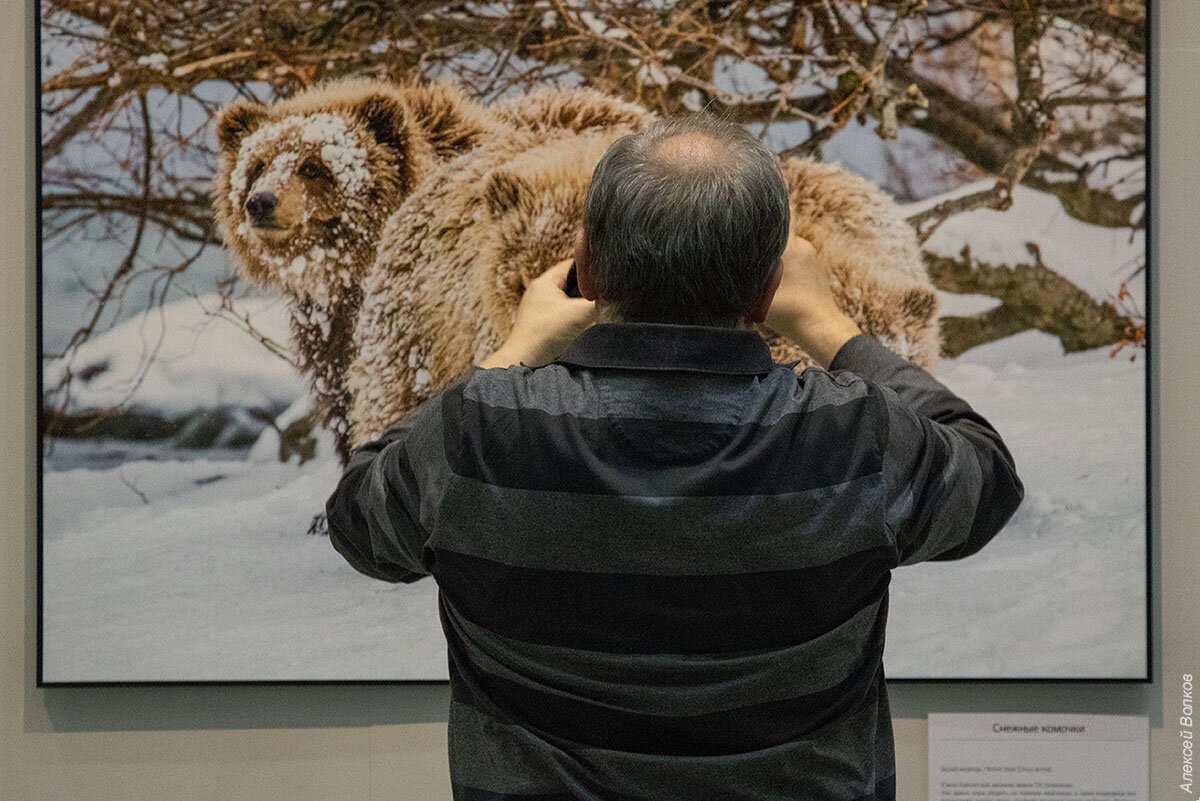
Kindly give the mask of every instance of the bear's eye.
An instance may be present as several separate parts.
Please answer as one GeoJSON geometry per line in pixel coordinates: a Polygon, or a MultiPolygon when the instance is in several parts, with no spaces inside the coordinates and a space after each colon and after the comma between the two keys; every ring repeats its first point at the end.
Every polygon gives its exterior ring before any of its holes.
{"type": "Polygon", "coordinates": [[[256,161],[247,174],[247,179],[248,185],[252,185],[261,175],[265,167],[265,161],[261,160],[256,161]]]}
{"type": "Polygon", "coordinates": [[[303,178],[308,179],[313,179],[324,178],[329,176],[328,170],[319,162],[310,159],[301,164],[298,170],[298,174],[303,178]]]}

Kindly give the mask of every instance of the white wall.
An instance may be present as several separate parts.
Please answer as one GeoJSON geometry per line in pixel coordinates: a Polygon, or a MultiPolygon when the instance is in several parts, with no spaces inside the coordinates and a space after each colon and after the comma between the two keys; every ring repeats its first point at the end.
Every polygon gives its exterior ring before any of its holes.
{"type": "MultiPolygon", "coordinates": [[[[6,22],[0,31],[0,173],[8,177],[0,211],[0,362],[0,508],[7,512],[0,523],[0,800],[272,799],[409,799],[427,801],[449,798],[445,753],[445,688],[438,686],[35,689],[35,425],[33,169],[33,1],[0,0],[6,22]]],[[[1200,342],[1200,206],[1194,189],[1200,181],[1200,1],[1162,0],[1159,6],[1159,165],[1158,374],[1161,427],[1161,544],[1155,562],[1155,597],[1159,602],[1154,685],[977,684],[965,685],[907,684],[893,687],[900,795],[906,801],[925,799],[926,713],[933,711],[1050,711],[1144,714],[1151,716],[1152,799],[1186,798],[1179,788],[1182,762],[1177,733],[1182,672],[1200,673],[1200,629],[1195,620],[1200,574],[1200,492],[1200,371],[1194,343],[1200,342]]]]}

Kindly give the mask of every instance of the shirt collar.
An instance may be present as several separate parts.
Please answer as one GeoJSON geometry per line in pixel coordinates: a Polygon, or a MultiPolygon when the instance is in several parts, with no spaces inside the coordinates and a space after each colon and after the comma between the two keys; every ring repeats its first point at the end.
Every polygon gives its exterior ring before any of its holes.
{"type": "Polygon", "coordinates": [[[705,372],[745,375],[767,374],[775,366],[768,345],[755,330],[661,323],[637,322],[598,323],[583,331],[555,363],[592,368],[611,368],[705,372]]]}

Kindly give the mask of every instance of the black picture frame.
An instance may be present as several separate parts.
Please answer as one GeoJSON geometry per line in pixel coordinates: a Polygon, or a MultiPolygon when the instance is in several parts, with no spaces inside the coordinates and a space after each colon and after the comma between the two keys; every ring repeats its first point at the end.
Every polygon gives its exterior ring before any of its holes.
{"type": "MultiPolygon", "coordinates": [[[[1154,245],[1157,189],[1152,180],[1157,163],[1156,143],[1153,135],[1156,119],[1151,80],[1156,66],[1155,3],[1147,3],[1145,26],[1146,57],[1145,84],[1146,107],[1145,124],[1147,192],[1145,234],[1145,282],[1146,358],[1142,359],[1145,376],[1144,398],[1145,476],[1145,675],[1131,678],[1061,677],[982,677],[968,676],[925,678],[889,677],[889,684],[1090,684],[1101,685],[1146,684],[1153,681],[1153,612],[1155,600],[1151,577],[1156,518],[1154,505],[1153,466],[1158,451],[1154,433],[1154,390],[1156,377],[1149,355],[1156,346],[1154,295],[1158,267],[1154,245]]],[[[46,421],[43,397],[43,210],[42,108],[35,109],[35,168],[37,179],[35,214],[36,236],[35,288],[37,298],[36,317],[37,442],[36,487],[38,510],[36,533],[37,555],[37,577],[36,588],[37,618],[36,684],[37,688],[70,688],[194,686],[199,687],[249,686],[366,685],[447,685],[449,681],[433,679],[263,679],[116,681],[55,681],[45,679],[44,648],[44,510],[45,506],[43,453],[46,421]]],[[[41,3],[34,14],[36,29],[34,37],[35,79],[39,88],[42,84],[41,3]]]]}

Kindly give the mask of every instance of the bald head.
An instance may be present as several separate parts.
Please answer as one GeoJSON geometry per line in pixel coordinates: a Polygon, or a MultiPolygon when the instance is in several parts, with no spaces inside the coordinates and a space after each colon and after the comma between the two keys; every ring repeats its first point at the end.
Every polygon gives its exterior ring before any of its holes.
{"type": "Polygon", "coordinates": [[[744,322],[786,245],[790,217],[787,190],[774,157],[741,126],[698,113],[687,118],[659,120],[642,131],[622,138],[612,145],[596,167],[585,201],[583,228],[585,249],[594,279],[597,296],[615,318],[623,320],[730,326],[744,322]]]}
{"type": "Polygon", "coordinates": [[[651,150],[652,157],[657,159],[665,166],[700,169],[727,165],[730,157],[726,145],[713,137],[699,132],[690,132],[666,138],[658,142],[651,150]]]}

